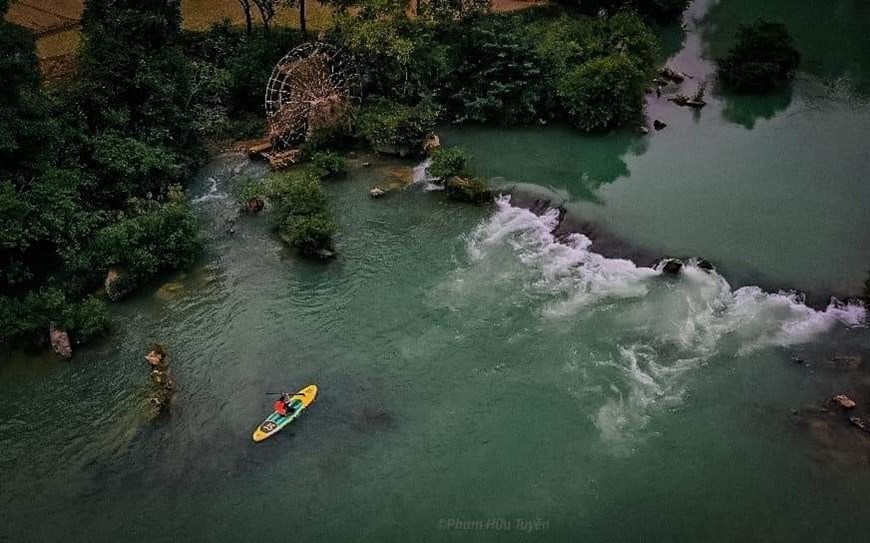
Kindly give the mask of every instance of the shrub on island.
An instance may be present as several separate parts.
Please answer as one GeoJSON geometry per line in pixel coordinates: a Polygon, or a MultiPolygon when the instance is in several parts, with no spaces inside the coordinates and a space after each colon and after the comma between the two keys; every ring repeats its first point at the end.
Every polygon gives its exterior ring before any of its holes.
{"type": "Polygon", "coordinates": [[[717,75],[725,86],[734,91],[746,93],[763,93],[772,91],[780,87],[793,77],[795,71],[800,63],[801,55],[794,45],[793,39],[784,24],[763,20],[759,20],[753,24],[742,26],[737,33],[737,43],[730,49],[725,57],[717,60],[717,75]]]}
{"type": "Polygon", "coordinates": [[[442,181],[452,176],[458,175],[464,171],[470,157],[467,151],[459,147],[439,147],[433,153],[431,157],[431,162],[427,169],[427,173],[431,176],[442,181]]]}

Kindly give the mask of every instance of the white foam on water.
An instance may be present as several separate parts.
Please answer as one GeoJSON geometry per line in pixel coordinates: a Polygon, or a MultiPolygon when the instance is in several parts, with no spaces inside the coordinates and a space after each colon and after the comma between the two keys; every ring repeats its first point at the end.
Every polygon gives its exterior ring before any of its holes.
{"type": "MultiPolygon", "coordinates": [[[[598,407],[590,417],[604,441],[621,446],[639,437],[655,412],[680,403],[685,392],[687,374],[718,354],[741,356],[765,348],[790,346],[813,341],[838,326],[860,326],[865,321],[865,310],[861,305],[843,304],[834,299],[823,312],[804,305],[799,294],[787,292],[770,293],[754,286],[733,289],[719,273],[702,269],[694,261],[686,262],[678,278],[662,278],[662,269],[638,266],[627,260],[607,258],[592,251],[590,238],[576,233],[559,242],[551,233],[558,223],[558,212],[552,209],[540,216],[511,204],[508,196],[497,199],[497,211],[471,234],[466,248],[473,268],[485,288],[496,289],[500,282],[521,279],[511,287],[535,294],[522,299],[526,303],[539,303],[540,319],[553,325],[573,326],[593,318],[613,341],[603,357],[579,362],[594,367],[584,374],[583,390],[597,390],[598,407]]],[[[466,294],[481,288],[482,284],[466,285],[474,271],[456,277],[455,286],[466,294]]],[[[578,362],[570,361],[561,366],[575,372],[578,362]]]]}
{"type": "Polygon", "coordinates": [[[444,191],[444,185],[436,182],[438,180],[428,174],[428,169],[431,164],[431,158],[427,158],[412,169],[412,184],[422,187],[425,191],[444,191]]]}
{"type": "Polygon", "coordinates": [[[210,186],[208,190],[205,194],[193,199],[192,203],[196,204],[213,200],[222,200],[228,198],[227,194],[218,190],[217,180],[213,177],[209,177],[210,186]]]}

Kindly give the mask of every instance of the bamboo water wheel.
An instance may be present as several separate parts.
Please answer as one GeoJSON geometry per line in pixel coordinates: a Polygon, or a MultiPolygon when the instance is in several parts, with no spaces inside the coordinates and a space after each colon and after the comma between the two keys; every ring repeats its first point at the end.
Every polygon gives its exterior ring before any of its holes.
{"type": "Polygon", "coordinates": [[[350,107],[360,99],[360,79],[352,59],[337,47],[323,42],[310,42],[296,47],[281,59],[273,70],[268,82],[265,94],[265,106],[268,124],[268,135],[274,151],[293,150],[319,130],[331,128],[342,121],[350,107]]]}

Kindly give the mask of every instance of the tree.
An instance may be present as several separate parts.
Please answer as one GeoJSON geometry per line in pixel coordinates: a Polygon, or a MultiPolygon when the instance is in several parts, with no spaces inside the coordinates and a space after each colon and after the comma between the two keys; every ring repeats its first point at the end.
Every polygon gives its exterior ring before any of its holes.
{"type": "Polygon", "coordinates": [[[461,173],[465,170],[468,161],[470,157],[467,151],[460,147],[439,147],[432,155],[431,162],[427,169],[427,173],[431,176],[437,179],[443,180],[461,173]]]}
{"type": "Polygon", "coordinates": [[[569,71],[563,75],[558,83],[557,92],[575,125],[584,130],[598,130],[626,124],[640,117],[643,110],[643,100],[645,80],[644,73],[625,57],[620,55],[613,55],[589,61],[569,71]]]}
{"type": "Polygon", "coordinates": [[[238,0],[244,16],[246,25],[246,34],[251,35],[253,31],[252,18],[252,13],[251,0],[238,0]]]}
{"type": "MultiPolygon", "coordinates": [[[[71,105],[79,109],[83,115],[86,130],[95,136],[107,133],[132,138],[148,146],[171,150],[179,167],[175,176],[164,180],[163,187],[175,181],[198,165],[204,156],[202,144],[194,123],[193,108],[188,107],[188,99],[192,92],[193,68],[179,47],[181,18],[178,0],[155,0],[148,2],[133,0],[89,0],[83,15],[84,45],[71,105]]],[[[107,183],[114,183],[112,176],[104,176],[98,168],[97,173],[107,183]]]]}
{"type": "Polygon", "coordinates": [[[614,14],[625,8],[633,9],[637,12],[661,22],[673,22],[678,20],[688,5],[690,0],[558,0],[561,4],[579,9],[583,13],[594,15],[603,12],[608,15],[614,14]]]}
{"type": "Polygon", "coordinates": [[[726,86],[738,92],[755,93],[769,92],[780,87],[793,77],[795,71],[800,63],[801,57],[788,30],[783,24],[764,20],[760,20],[751,25],[744,25],[737,32],[737,41],[724,58],[717,60],[717,72],[720,79],[726,86]]]}

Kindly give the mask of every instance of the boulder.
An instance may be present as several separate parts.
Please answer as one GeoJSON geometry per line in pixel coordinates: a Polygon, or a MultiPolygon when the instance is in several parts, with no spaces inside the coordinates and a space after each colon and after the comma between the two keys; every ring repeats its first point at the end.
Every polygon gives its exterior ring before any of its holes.
{"type": "Polygon", "coordinates": [[[127,281],[123,271],[119,268],[114,267],[109,269],[104,283],[104,287],[108,298],[112,301],[117,301],[127,294],[128,294],[131,288],[127,281]]]}
{"type": "Polygon", "coordinates": [[[660,75],[665,79],[677,83],[681,83],[689,76],[670,67],[666,66],[661,70],[660,75]]]}
{"type": "Polygon", "coordinates": [[[316,254],[322,260],[329,260],[335,258],[335,252],[328,249],[319,249],[316,254]]]}
{"type": "Polygon", "coordinates": [[[654,129],[658,131],[663,129],[663,128],[667,127],[667,124],[657,119],[653,121],[653,125],[654,129]]]}
{"type": "Polygon", "coordinates": [[[643,135],[645,135],[649,134],[649,130],[648,127],[644,126],[640,126],[639,128],[638,126],[638,132],[643,135]]]}
{"type": "Polygon", "coordinates": [[[386,195],[386,191],[385,191],[379,187],[373,187],[369,192],[370,197],[375,198],[380,198],[386,195]]]}
{"type": "Polygon", "coordinates": [[[676,259],[669,259],[664,262],[662,269],[662,273],[666,275],[677,276],[680,272],[684,263],[676,259]]]}
{"type": "Polygon", "coordinates": [[[856,407],[856,402],[852,400],[845,395],[841,394],[833,398],[834,402],[838,404],[841,407],[845,409],[852,409],[856,407]]]}
{"type": "Polygon", "coordinates": [[[699,100],[687,97],[683,95],[678,95],[673,97],[668,98],[668,100],[680,106],[686,107],[701,108],[707,104],[704,100],[699,100]]]}
{"type": "Polygon", "coordinates": [[[245,205],[245,211],[250,214],[257,214],[263,210],[265,205],[264,201],[260,198],[254,197],[248,200],[245,205]]]}
{"type": "Polygon", "coordinates": [[[426,155],[431,155],[435,150],[441,146],[440,139],[437,134],[431,134],[423,143],[422,147],[423,151],[426,155]]]}
{"type": "Polygon", "coordinates": [[[50,342],[52,350],[62,358],[66,359],[70,359],[72,355],[71,343],[67,332],[58,328],[52,323],[49,328],[50,342]]]}
{"type": "Polygon", "coordinates": [[[849,420],[851,424],[860,430],[864,432],[870,432],[870,427],[868,427],[864,420],[859,417],[851,417],[849,420]]]}
{"type": "Polygon", "coordinates": [[[484,180],[476,177],[464,177],[456,176],[449,179],[445,185],[445,190],[448,198],[454,200],[477,204],[483,203],[492,198],[492,194],[484,180]]]}
{"type": "Polygon", "coordinates": [[[697,266],[701,269],[709,272],[714,270],[714,267],[712,263],[700,257],[697,261],[697,266]]]}

